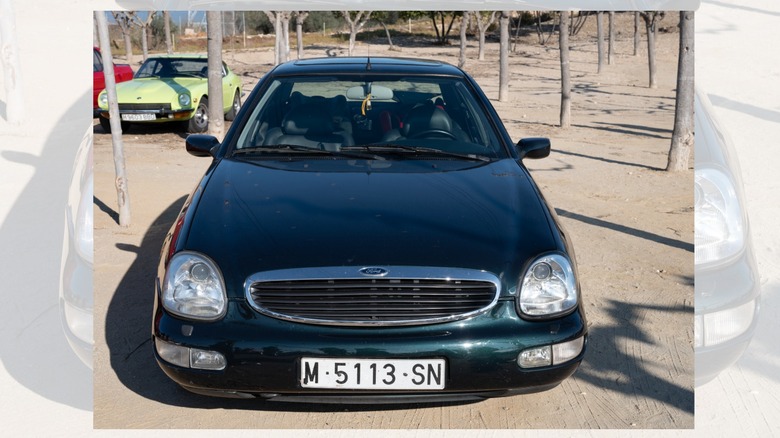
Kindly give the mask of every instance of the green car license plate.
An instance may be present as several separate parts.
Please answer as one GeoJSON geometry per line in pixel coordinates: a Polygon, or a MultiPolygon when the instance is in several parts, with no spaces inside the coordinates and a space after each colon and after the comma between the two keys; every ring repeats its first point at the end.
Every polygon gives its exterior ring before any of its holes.
{"type": "Polygon", "coordinates": [[[402,390],[439,390],[444,389],[446,368],[444,359],[396,359],[390,360],[356,359],[312,358],[301,358],[300,381],[302,387],[307,388],[336,389],[402,390]]]}
{"type": "Polygon", "coordinates": [[[152,121],[156,119],[155,114],[121,114],[121,119],[125,121],[152,121]]]}

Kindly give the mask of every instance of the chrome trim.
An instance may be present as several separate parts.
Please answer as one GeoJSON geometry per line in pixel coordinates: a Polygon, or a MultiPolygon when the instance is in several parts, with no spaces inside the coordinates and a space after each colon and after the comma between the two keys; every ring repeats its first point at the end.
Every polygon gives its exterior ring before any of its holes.
{"type": "Polygon", "coordinates": [[[496,304],[501,294],[501,282],[495,275],[483,270],[456,268],[408,266],[372,266],[372,268],[380,268],[389,271],[387,275],[380,277],[384,280],[395,279],[439,280],[444,281],[460,280],[473,281],[485,281],[493,284],[495,288],[495,293],[492,301],[487,305],[479,309],[465,313],[443,317],[407,320],[383,321],[350,321],[306,318],[282,314],[260,307],[254,301],[251,294],[251,287],[256,282],[311,280],[317,281],[334,280],[364,280],[368,279],[360,272],[365,266],[354,267],[323,267],[288,269],[260,272],[250,275],[245,281],[244,285],[245,297],[249,305],[255,310],[267,316],[292,322],[319,325],[367,327],[382,326],[408,326],[450,322],[472,317],[486,312],[496,304]]]}

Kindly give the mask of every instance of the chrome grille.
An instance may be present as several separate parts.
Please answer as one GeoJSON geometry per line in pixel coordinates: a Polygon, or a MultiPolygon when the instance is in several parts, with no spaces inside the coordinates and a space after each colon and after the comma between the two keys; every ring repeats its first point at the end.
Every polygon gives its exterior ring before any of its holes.
{"type": "Polygon", "coordinates": [[[125,103],[118,105],[120,111],[171,111],[171,103],[135,103],[129,104],[125,103]]]}
{"type": "Polygon", "coordinates": [[[498,281],[493,276],[481,271],[426,268],[388,267],[389,276],[381,278],[350,276],[350,269],[343,268],[290,270],[256,274],[248,279],[246,294],[251,305],[260,312],[278,318],[316,324],[341,325],[413,325],[462,319],[487,310],[494,304],[498,296],[498,281]],[[412,273],[427,273],[425,278],[402,275],[412,273]],[[431,270],[461,275],[432,275],[431,270]],[[278,278],[282,272],[287,275],[294,275],[299,278],[278,278]],[[318,278],[306,278],[316,274],[318,278]]]}

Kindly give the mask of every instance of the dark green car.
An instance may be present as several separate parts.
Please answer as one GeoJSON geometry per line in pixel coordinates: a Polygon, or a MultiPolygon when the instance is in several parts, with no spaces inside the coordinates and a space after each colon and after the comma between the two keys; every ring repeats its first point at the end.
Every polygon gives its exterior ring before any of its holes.
{"type": "Polygon", "coordinates": [[[223,142],[206,135],[191,135],[186,142],[188,152],[213,159],[211,166],[186,202],[165,241],[156,284],[153,337],[157,361],[167,375],[186,389],[201,394],[289,401],[356,403],[471,400],[551,389],[573,373],[583,358],[587,332],[575,261],[568,239],[521,160],[548,156],[550,140],[532,137],[514,144],[476,82],[460,69],[440,62],[389,58],[328,58],[296,61],[277,66],[256,85],[223,142]]]}

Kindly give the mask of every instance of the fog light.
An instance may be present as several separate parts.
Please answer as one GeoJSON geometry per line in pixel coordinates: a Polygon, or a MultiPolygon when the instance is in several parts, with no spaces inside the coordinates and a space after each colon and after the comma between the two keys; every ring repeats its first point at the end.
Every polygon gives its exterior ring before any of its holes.
{"type": "Polygon", "coordinates": [[[557,365],[566,362],[578,356],[582,351],[584,343],[584,337],[580,337],[574,340],[558,344],[554,344],[552,348],[553,365],[557,365]]]}
{"type": "Polygon", "coordinates": [[[155,344],[158,355],[165,361],[178,366],[187,368],[211,370],[223,370],[226,366],[226,360],[224,356],[218,352],[185,347],[174,344],[155,338],[155,344]]]}
{"type": "Polygon", "coordinates": [[[538,347],[525,350],[520,353],[517,360],[518,365],[523,368],[533,368],[551,365],[552,361],[551,346],[544,346],[542,347],[538,347]]]}
{"type": "Polygon", "coordinates": [[[165,361],[178,366],[189,368],[190,358],[189,348],[166,342],[159,339],[155,338],[155,344],[158,355],[165,361]]]}
{"type": "Polygon", "coordinates": [[[192,348],[189,355],[191,367],[196,369],[217,370],[223,370],[226,366],[226,361],[223,355],[214,351],[209,351],[192,348]]]}
{"type": "Polygon", "coordinates": [[[73,335],[82,341],[92,344],[93,343],[93,313],[88,310],[84,310],[74,306],[66,300],[63,300],[63,308],[65,316],[65,322],[73,335]]]}
{"type": "Polygon", "coordinates": [[[558,365],[571,360],[579,356],[583,349],[584,343],[584,336],[573,340],[557,344],[532,348],[524,350],[518,355],[517,362],[520,367],[525,368],[534,368],[553,365],[558,365]]]}
{"type": "Polygon", "coordinates": [[[738,306],[730,309],[729,309],[697,316],[695,320],[695,341],[697,346],[710,346],[720,344],[735,338],[748,330],[752,323],[754,318],[756,306],[755,299],[738,306]]]}

